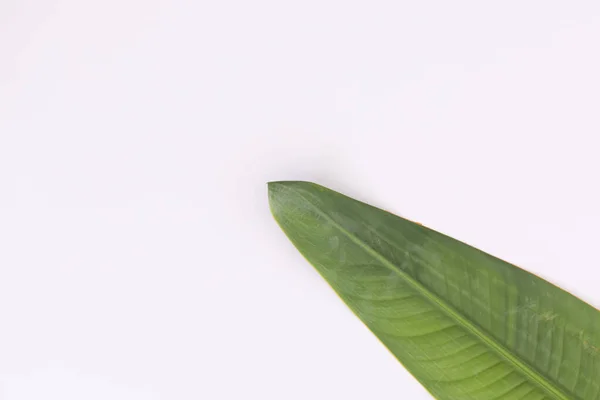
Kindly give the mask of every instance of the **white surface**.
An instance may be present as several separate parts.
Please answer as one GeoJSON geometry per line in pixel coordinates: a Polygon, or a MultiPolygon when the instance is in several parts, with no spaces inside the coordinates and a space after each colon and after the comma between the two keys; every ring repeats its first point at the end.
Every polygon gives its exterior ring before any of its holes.
{"type": "Polygon", "coordinates": [[[313,180],[424,223],[542,275],[599,306],[598,236],[600,193],[598,189],[600,112],[600,3],[532,1],[428,1],[424,2],[270,1],[3,1],[0,7],[0,396],[3,400],[79,399],[429,399],[428,395],[344,306],[284,237],[268,213],[265,181],[284,179],[313,180]]]}

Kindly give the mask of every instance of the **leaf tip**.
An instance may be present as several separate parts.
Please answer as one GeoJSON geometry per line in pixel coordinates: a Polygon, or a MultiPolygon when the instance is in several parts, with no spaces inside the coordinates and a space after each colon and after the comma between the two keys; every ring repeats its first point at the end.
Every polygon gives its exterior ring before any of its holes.
{"type": "Polygon", "coordinates": [[[281,205],[281,193],[285,190],[287,181],[272,181],[267,183],[269,204],[271,212],[276,218],[281,205]]]}
{"type": "Polygon", "coordinates": [[[277,219],[284,209],[298,203],[298,189],[300,191],[313,189],[320,186],[314,183],[305,181],[272,181],[267,183],[268,191],[269,205],[273,216],[277,219]]]}

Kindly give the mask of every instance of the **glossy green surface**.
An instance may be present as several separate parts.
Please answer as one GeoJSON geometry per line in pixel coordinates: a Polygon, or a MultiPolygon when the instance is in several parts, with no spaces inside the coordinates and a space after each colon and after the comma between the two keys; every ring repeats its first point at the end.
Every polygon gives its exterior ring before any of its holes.
{"type": "Polygon", "coordinates": [[[435,398],[444,400],[467,399],[479,400],[600,399],[600,312],[572,295],[538,277],[508,263],[435,231],[312,183],[291,181],[269,183],[269,197],[272,213],[283,230],[296,247],[327,281],[349,307],[435,398]]]}

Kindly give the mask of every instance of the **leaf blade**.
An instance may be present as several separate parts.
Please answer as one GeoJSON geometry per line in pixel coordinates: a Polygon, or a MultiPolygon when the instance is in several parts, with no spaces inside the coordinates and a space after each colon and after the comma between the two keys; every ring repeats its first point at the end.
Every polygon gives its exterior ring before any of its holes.
{"type": "Polygon", "coordinates": [[[580,300],[527,272],[444,235],[312,183],[302,182],[279,182],[269,184],[269,198],[274,217],[297,248],[315,267],[351,309],[425,387],[438,399],[471,399],[512,398],[527,393],[527,398],[544,397],[554,399],[593,399],[598,390],[597,384],[591,380],[600,348],[594,328],[598,322],[598,312],[580,300]],[[463,367],[451,367],[444,361],[434,359],[440,350],[464,361],[463,367]],[[560,300],[568,300],[570,312],[576,311],[576,319],[547,299],[550,292],[560,300]],[[580,329],[582,312],[593,316],[589,331],[580,329]],[[428,346],[424,338],[445,347],[428,346]],[[561,327],[559,321],[564,324],[562,338],[568,338],[561,344],[561,327]],[[557,355],[560,348],[567,357],[557,355]],[[573,374],[564,372],[575,367],[573,374]],[[400,300],[405,295],[413,300],[400,300]]]}

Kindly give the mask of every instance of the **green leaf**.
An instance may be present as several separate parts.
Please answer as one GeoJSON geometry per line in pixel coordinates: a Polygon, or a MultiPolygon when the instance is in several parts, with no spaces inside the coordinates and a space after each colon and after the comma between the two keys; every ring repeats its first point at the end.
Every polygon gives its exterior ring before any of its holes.
{"type": "Polygon", "coordinates": [[[524,270],[435,231],[315,184],[306,182],[274,182],[269,184],[269,199],[273,216],[296,247],[327,281],[340,297],[394,355],[424,386],[435,398],[445,400],[481,400],[600,399],[600,312],[567,292],[524,270]]]}

